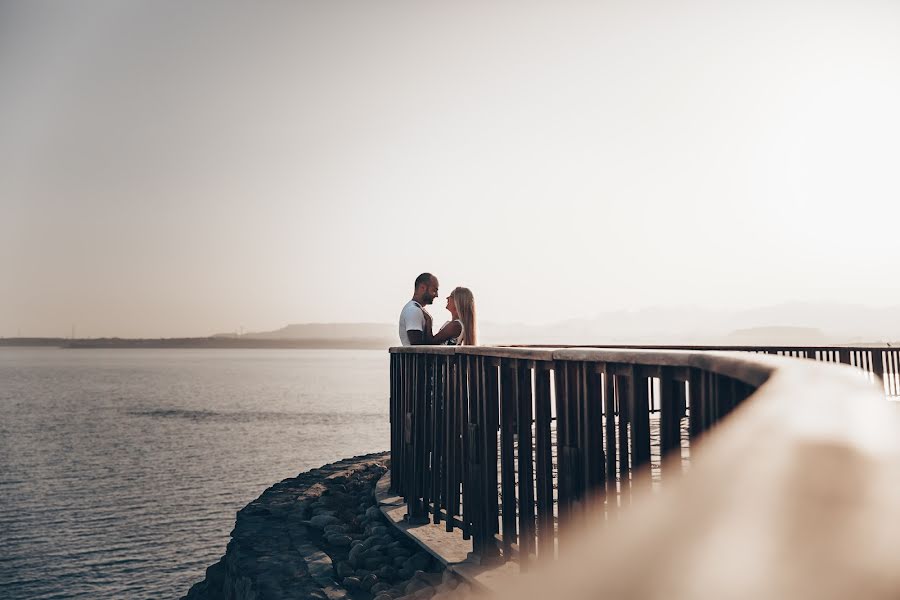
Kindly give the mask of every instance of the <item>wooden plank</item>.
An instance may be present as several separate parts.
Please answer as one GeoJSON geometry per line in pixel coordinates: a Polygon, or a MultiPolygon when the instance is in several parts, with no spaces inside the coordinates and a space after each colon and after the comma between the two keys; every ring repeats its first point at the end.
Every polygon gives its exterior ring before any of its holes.
{"type": "Polygon", "coordinates": [[[505,557],[510,557],[512,545],[518,543],[516,510],[515,485],[515,454],[514,436],[516,432],[515,416],[516,412],[515,407],[517,400],[517,365],[515,360],[506,359],[501,367],[500,392],[501,451],[500,455],[501,471],[502,507],[502,541],[503,553],[505,557]]]}
{"type": "Polygon", "coordinates": [[[534,458],[532,435],[533,410],[532,405],[532,366],[520,360],[517,376],[518,423],[518,495],[520,563],[523,569],[528,565],[530,555],[536,551],[535,536],[535,505],[533,462],[534,458]]]}
{"type": "Polygon", "coordinates": [[[538,554],[539,558],[552,558],[555,554],[555,535],[553,517],[552,441],[551,436],[551,388],[550,371],[539,367],[535,372],[535,407],[536,477],[538,554]]]}
{"type": "Polygon", "coordinates": [[[644,480],[649,482],[651,448],[648,387],[646,378],[640,376],[636,368],[631,380],[633,404],[632,425],[632,471],[643,476],[644,480]]]}
{"type": "Polygon", "coordinates": [[[616,384],[618,412],[618,444],[619,458],[618,462],[620,503],[624,505],[630,503],[631,493],[631,461],[629,432],[631,415],[633,407],[633,398],[634,390],[632,385],[633,377],[616,375],[616,384]]]}
{"type": "Polygon", "coordinates": [[[606,476],[606,462],[603,449],[604,434],[603,430],[602,387],[602,376],[595,371],[585,368],[585,419],[584,436],[586,452],[585,469],[585,484],[589,495],[603,494],[605,490],[606,476]]]}
{"type": "Polygon", "coordinates": [[[557,453],[557,510],[559,525],[562,529],[569,517],[572,492],[572,466],[569,462],[569,451],[563,450],[569,446],[569,397],[567,363],[563,361],[557,361],[553,372],[555,388],[557,453]]]}
{"type": "Polygon", "coordinates": [[[498,460],[499,397],[498,386],[498,368],[492,364],[488,364],[487,357],[479,357],[482,365],[483,407],[484,425],[482,429],[485,457],[483,465],[484,469],[484,521],[485,545],[481,553],[481,561],[494,561],[502,558],[494,534],[499,533],[498,460]]]}
{"type": "Polygon", "coordinates": [[[660,416],[660,435],[661,473],[664,478],[667,474],[666,469],[673,465],[678,467],[676,471],[680,471],[680,460],[674,463],[666,462],[667,455],[677,449],[680,451],[681,438],[680,431],[680,419],[681,415],[680,404],[684,384],[674,378],[672,373],[668,368],[661,373],[660,384],[660,395],[661,399],[660,416]]]}
{"type": "Polygon", "coordinates": [[[617,468],[616,464],[617,448],[616,439],[617,431],[615,418],[616,410],[616,388],[615,381],[616,377],[613,372],[607,371],[605,375],[605,395],[604,399],[606,446],[606,495],[611,498],[610,504],[616,504],[618,492],[617,487],[617,468]]]}

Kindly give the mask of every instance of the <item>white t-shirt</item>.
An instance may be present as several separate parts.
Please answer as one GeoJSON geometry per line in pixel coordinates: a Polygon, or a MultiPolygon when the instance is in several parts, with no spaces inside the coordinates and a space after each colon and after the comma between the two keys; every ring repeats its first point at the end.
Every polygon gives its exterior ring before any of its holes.
{"type": "Polygon", "coordinates": [[[399,323],[399,336],[403,346],[411,346],[407,331],[420,331],[424,332],[425,326],[425,319],[421,305],[414,300],[410,300],[403,308],[400,314],[399,323]]]}

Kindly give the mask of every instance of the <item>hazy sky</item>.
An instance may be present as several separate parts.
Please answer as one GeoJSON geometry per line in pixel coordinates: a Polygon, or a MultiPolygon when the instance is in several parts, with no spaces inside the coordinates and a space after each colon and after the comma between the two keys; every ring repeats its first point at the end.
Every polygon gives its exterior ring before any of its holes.
{"type": "Polygon", "coordinates": [[[459,284],[473,288],[482,320],[546,323],[612,309],[693,304],[740,308],[792,300],[900,304],[900,3],[895,1],[657,2],[213,2],[0,0],[0,335],[76,335],[164,336],[272,329],[294,322],[395,321],[420,270],[439,274],[443,295],[459,284]]]}

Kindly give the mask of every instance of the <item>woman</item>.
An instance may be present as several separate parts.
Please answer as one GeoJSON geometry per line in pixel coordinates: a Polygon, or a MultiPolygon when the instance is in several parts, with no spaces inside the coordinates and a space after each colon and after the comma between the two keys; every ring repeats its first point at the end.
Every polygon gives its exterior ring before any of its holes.
{"type": "Polygon", "coordinates": [[[446,309],[450,312],[452,319],[443,325],[438,333],[434,334],[432,344],[461,345],[477,345],[476,309],[472,292],[466,287],[456,287],[447,298],[446,309]]]}

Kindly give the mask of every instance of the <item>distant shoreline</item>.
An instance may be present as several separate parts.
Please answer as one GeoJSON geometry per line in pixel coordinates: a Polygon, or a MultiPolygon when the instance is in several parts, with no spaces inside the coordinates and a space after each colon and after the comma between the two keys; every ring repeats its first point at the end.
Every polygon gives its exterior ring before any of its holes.
{"type": "Polygon", "coordinates": [[[182,348],[187,349],[379,349],[386,350],[392,345],[396,345],[395,340],[375,338],[322,339],[318,338],[296,339],[259,339],[239,337],[208,337],[204,338],[161,338],[151,339],[102,338],[82,339],[50,338],[0,338],[0,347],[55,347],[69,349],[105,349],[114,348],[131,349],[135,348],[174,349],[182,348]]]}

